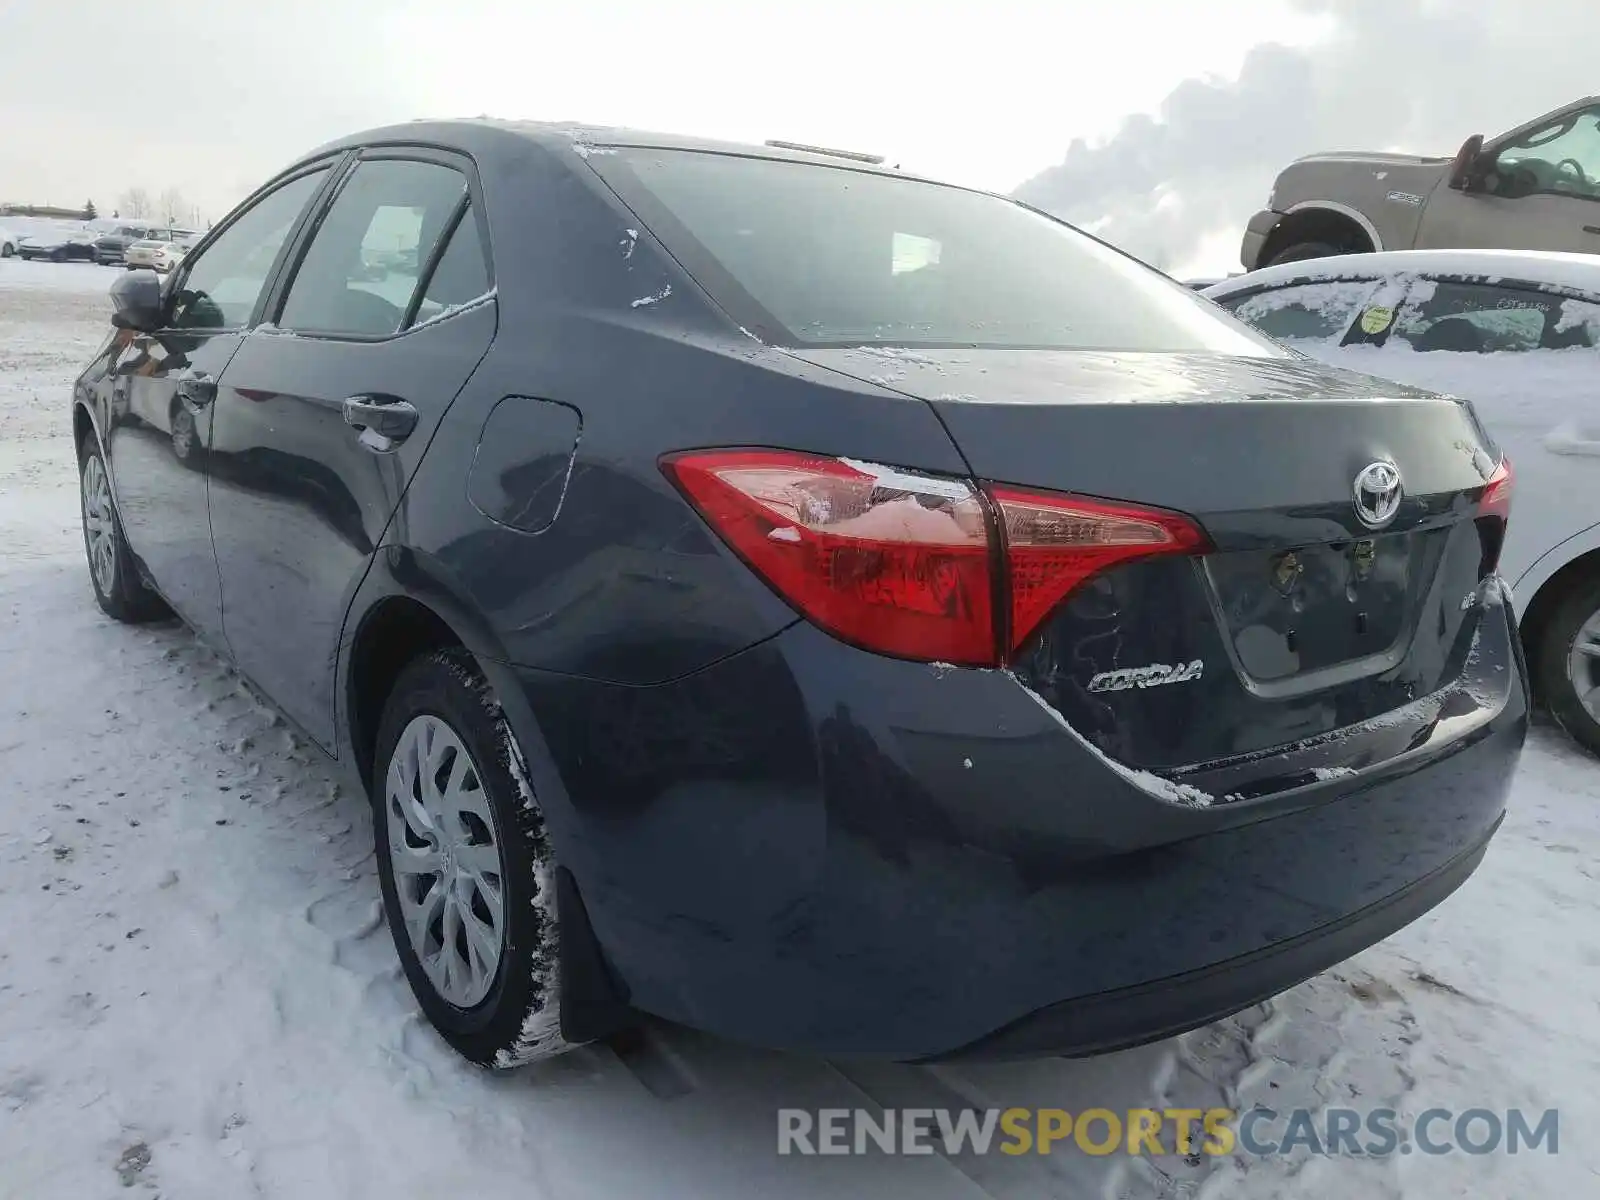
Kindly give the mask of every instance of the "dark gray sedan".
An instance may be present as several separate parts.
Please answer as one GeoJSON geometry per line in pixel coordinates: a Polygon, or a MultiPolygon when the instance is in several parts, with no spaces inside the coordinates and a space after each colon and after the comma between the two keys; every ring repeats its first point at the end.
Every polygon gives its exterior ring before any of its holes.
{"type": "Polygon", "coordinates": [[[507,1066],[615,1032],[646,1014],[793,1051],[896,1057],[1094,1053],[1169,1035],[1243,1008],[1355,953],[1437,904],[1473,872],[1499,823],[1528,720],[1523,664],[1496,564],[1512,496],[1509,471],[1467,404],[1325,367],[1285,351],[1189,290],[1067,226],[1003,198],[906,176],[854,155],[553,126],[466,122],[409,124],[350,137],[309,154],[261,187],[184,258],[167,281],[131,270],[114,286],[115,327],[73,394],[89,581],[106,613],[129,622],[177,612],[370,794],[383,896],[401,965],[430,1021],[468,1059],[507,1066]]]}

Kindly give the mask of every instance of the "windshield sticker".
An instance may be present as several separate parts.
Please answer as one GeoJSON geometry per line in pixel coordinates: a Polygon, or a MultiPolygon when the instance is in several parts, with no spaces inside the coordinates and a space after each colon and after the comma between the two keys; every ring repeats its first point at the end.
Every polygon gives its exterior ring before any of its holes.
{"type": "Polygon", "coordinates": [[[1380,305],[1373,305],[1363,312],[1360,322],[1360,327],[1367,335],[1376,335],[1381,333],[1389,327],[1394,318],[1394,311],[1391,307],[1380,305]]]}

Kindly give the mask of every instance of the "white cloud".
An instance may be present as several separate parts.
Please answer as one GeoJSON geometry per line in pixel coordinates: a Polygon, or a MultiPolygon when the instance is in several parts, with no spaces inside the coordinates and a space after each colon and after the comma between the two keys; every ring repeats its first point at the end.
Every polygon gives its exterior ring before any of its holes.
{"type": "Polygon", "coordinates": [[[1600,43],[1600,5],[1591,0],[1437,0],[1295,0],[1304,16],[1325,22],[1326,36],[1300,48],[1266,43],[1251,49],[1236,77],[1194,76],[1175,86],[1153,115],[1130,116],[1108,139],[1073,139],[1062,161],[1019,186],[1016,195],[1074,221],[1097,223],[1100,236],[1177,273],[1223,273],[1237,268],[1237,246],[1246,219],[1265,203],[1274,175],[1294,157],[1319,150],[1400,150],[1450,156],[1472,132],[1495,133],[1596,90],[1593,48],[1600,43]]]}
{"type": "Polygon", "coordinates": [[[1005,191],[1049,162],[1072,136],[1110,133],[1125,114],[1155,106],[1176,80],[1196,70],[1236,73],[1254,39],[1297,40],[1307,22],[1286,0],[1228,0],[1230,20],[1217,21],[1212,5],[1145,0],[1093,5],[1082,0],[811,0],[805,5],[727,0],[587,0],[453,0],[59,0],[0,4],[0,199],[79,204],[91,196],[103,210],[128,186],[178,187],[216,214],[298,154],[337,135],[417,117],[478,115],[607,123],[746,140],[784,138],[877,151],[914,170],[1005,191]]]}

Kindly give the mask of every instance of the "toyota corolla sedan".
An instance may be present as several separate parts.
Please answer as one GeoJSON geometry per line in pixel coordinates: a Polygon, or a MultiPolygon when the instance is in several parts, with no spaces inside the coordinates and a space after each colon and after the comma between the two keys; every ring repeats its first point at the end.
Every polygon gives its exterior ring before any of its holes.
{"type": "Polygon", "coordinates": [[[215,227],[164,282],[132,270],[113,286],[115,331],[74,387],[89,582],[106,613],[129,622],[177,613],[370,794],[381,889],[400,962],[427,1019],[469,1060],[509,1066],[619,1031],[648,1014],[768,1047],[899,1059],[1096,1053],[1178,1033],[1257,1002],[1385,937],[1440,902],[1474,871],[1500,821],[1528,719],[1525,674],[1497,563],[1511,505],[1511,470],[1466,403],[1324,366],[1282,349],[1191,291],[1061,223],[1002,198],[906,176],[857,155],[782,146],[739,146],[585,128],[471,122],[405,124],[327,145],[279,174],[215,227]],[[363,247],[393,249],[385,279],[372,281],[363,247]]]}

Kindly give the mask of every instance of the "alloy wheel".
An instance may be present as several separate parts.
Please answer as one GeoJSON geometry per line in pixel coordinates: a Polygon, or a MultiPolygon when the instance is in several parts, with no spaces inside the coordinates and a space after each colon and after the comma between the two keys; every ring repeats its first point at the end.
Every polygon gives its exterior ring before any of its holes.
{"type": "Polygon", "coordinates": [[[115,584],[116,544],[116,528],[108,477],[98,454],[90,454],[85,461],[81,479],[83,523],[90,568],[96,585],[104,596],[112,595],[115,584]]]}
{"type": "Polygon", "coordinates": [[[387,845],[400,907],[410,944],[427,978],[441,998],[457,1008],[470,1008],[481,1002],[493,987],[505,946],[503,845],[478,767],[455,731],[441,718],[424,713],[413,718],[402,731],[389,762],[385,790],[387,845]]]}
{"type": "Polygon", "coordinates": [[[1580,704],[1593,720],[1600,723],[1600,609],[1588,617],[1578,629],[1568,654],[1567,673],[1580,704]]]}

